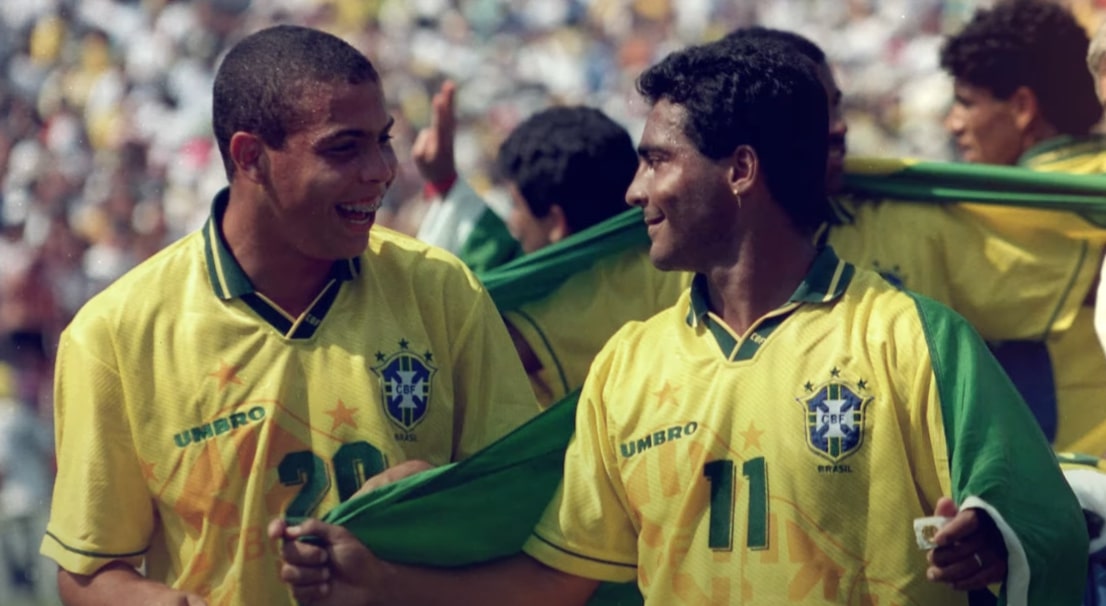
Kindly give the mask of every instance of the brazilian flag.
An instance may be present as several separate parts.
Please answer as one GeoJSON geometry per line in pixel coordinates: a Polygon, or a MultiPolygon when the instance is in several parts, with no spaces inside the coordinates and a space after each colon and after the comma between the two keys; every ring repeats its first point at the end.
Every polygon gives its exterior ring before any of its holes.
{"type": "MultiPolygon", "coordinates": [[[[382,558],[396,562],[451,567],[487,561],[518,553],[560,481],[565,449],[573,432],[577,393],[573,394],[520,428],[466,460],[411,477],[341,504],[326,515],[323,521],[347,527],[382,558]]],[[[1106,177],[1036,172],[1024,168],[860,158],[849,160],[846,181],[847,193],[856,197],[941,203],[971,203],[1006,208],[1064,211],[1078,215],[1094,227],[1106,230],[1106,177]]],[[[550,294],[561,282],[600,258],[649,241],[638,209],[633,209],[545,248],[480,274],[495,303],[504,311],[550,294]]],[[[634,585],[605,584],[591,602],[595,605],[642,604],[642,598],[634,585]]]]}

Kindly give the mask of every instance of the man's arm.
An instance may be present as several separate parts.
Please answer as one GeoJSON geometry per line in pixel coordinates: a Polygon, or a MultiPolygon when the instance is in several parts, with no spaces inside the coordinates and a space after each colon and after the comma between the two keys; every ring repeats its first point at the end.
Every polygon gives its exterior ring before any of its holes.
{"type": "Polygon", "coordinates": [[[58,585],[60,596],[65,606],[88,606],[110,604],[116,606],[206,606],[206,602],[197,595],[173,589],[163,584],[142,577],[136,570],[126,563],[117,561],[108,564],[92,575],[80,575],[58,568],[58,585]]]}
{"type": "Polygon", "coordinates": [[[441,605],[460,606],[489,604],[539,606],[559,606],[584,605],[598,586],[598,581],[575,576],[552,569],[525,555],[514,556],[486,564],[456,569],[417,567],[383,562],[344,528],[312,520],[290,527],[278,518],[269,525],[269,538],[283,540],[281,578],[291,586],[295,598],[302,604],[314,606],[361,606],[390,605],[430,606],[441,605]],[[297,540],[306,535],[313,537],[313,544],[297,540]]]}

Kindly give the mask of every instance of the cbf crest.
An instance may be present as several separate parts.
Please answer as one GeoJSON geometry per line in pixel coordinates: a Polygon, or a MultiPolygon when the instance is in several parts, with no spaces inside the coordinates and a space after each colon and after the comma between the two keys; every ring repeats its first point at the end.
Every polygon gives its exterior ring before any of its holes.
{"type": "Polygon", "coordinates": [[[806,397],[797,399],[805,408],[805,427],[807,446],[816,453],[834,464],[832,471],[852,471],[848,468],[836,469],[841,461],[859,450],[863,443],[865,422],[865,410],[872,397],[867,394],[867,385],[865,381],[848,382],[842,379],[840,371],[835,367],[831,373],[833,379],[817,387],[808,382],[805,387],[806,397]]]}
{"type": "Polygon", "coordinates": [[[373,372],[380,378],[384,411],[389,419],[404,431],[409,432],[420,423],[427,413],[431,397],[432,380],[438,369],[432,365],[432,354],[428,351],[421,355],[411,350],[409,342],[404,339],[399,342],[400,350],[388,355],[381,352],[376,353],[377,364],[372,367],[373,372]]]}

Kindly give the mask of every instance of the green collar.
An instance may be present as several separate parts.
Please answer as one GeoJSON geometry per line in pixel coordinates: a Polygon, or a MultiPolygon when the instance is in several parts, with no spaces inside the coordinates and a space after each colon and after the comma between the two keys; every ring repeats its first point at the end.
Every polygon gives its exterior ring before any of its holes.
{"type": "MultiPolygon", "coordinates": [[[[229,200],[229,190],[225,188],[214,197],[211,214],[203,227],[206,263],[210,279],[215,295],[222,300],[228,300],[254,294],[255,290],[251,282],[228,248],[221,232],[221,222],[229,200]]],[[[361,258],[355,258],[335,261],[330,270],[330,277],[339,282],[350,281],[360,274],[361,258]]]]}
{"type": "Polygon", "coordinates": [[[751,329],[749,337],[740,340],[720,321],[712,317],[709,307],[709,295],[706,275],[700,274],[695,275],[691,286],[689,311],[685,321],[689,327],[697,328],[701,325],[709,330],[728,360],[735,361],[751,359],[773,331],[802,303],[828,303],[838,298],[845,292],[855,272],[854,266],[838,258],[831,246],[824,246],[820,250],[806,276],[785,304],[758,321],[751,329]]]}
{"type": "Polygon", "coordinates": [[[1091,153],[1100,153],[1106,150],[1106,137],[1098,134],[1091,134],[1083,136],[1060,135],[1038,143],[1022,154],[1017,163],[1019,166],[1032,167],[1091,153]]]}

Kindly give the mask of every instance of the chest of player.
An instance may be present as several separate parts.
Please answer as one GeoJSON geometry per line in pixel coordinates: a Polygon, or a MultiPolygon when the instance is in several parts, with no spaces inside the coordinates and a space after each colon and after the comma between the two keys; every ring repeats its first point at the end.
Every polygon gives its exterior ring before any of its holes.
{"type": "Polygon", "coordinates": [[[303,494],[315,500],[308,509],[320,513],[319,502],[335,503],[351,495],[364,479],[393,464],[416,457],[441,465],[453,456],[453,391],[446,345],[431,339],[420,327],[378,325],[372,335],[347,328],[331,318],[311,339],[290,339],[267,328],[224,326],[218,331],[182,330],[173,336],[172,355],[126,361],[129,368],[141,368],[145,376],[126,393],[131,417],[136,428],[137,452],[148,467],[148,487],[179,508],[193,509],[180,503],[177,496],[230,494],[251,483],[283,505],[303,494]]]}

